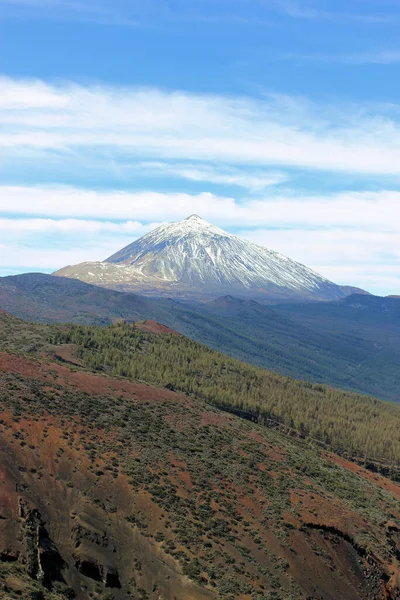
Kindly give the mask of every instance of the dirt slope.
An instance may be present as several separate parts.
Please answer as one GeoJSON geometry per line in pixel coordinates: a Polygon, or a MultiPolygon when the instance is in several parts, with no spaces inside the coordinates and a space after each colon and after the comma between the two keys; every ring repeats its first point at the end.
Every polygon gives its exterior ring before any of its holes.
{"type": "Polygon", "coordinates": [[[0,354],[0,598],[133,598],[194,600],[223,598],[348,599],[399,598],[398,565],[399,550],[400,489],[380,476],[371,481],[371,474],[349,463],[336,464],[334,455],[321,457],[304,443],[254,425],[168,390],[84,372],[63,364],[4,353],[0,354]]]}
{"type": "Polygon", "coordinates": [[[164,334],[170,334],[178,336],[182,335],[180,333],[164,325],[153,320],[146,320],[144,321],[140,321],[136,323],[136,327],[142,330],[150,333],[159,334],[159,333],[164,334]]]}

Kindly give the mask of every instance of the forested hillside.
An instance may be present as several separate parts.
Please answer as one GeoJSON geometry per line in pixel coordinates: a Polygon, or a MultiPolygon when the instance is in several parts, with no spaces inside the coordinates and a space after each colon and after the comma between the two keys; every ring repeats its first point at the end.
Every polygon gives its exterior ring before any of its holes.
{"type": "Polygon", "coordinates": [[[49,339],[53,345],[74,344],[76,356],[90,369],[109,372],[113,375],[142,380],[188,393],[205,400],[217,406],[247,412],[247,417],[254,418],[261,423],[276,420],[310,438],[320,441],[337,452],[360,458],[378,461],[394,465],[400,465],[400,407],[371,398],[338,390],[322,385],[290,379],[246,364],[209,349],[185,337],[168,334],[153,335],[133,325],[122,323],[109,327],[101,328],[94,326],[65,326],[53,329],[49,339]]]}
{"type": "MultiPolygon", "coordinates": [[[[395,310],[376,317],[375,312],[358,310],[341,303],[319,303],[270,308],[255,302],[229,297],[221,298],[207,304],[198,305],[176,302],[172,300],[147,298],[128,293],[122,293],[87,284],[76,280],[35,273],[0,278],[0,309],[8,311],[21,318],[44,323],[66,322],[107,325],[122,320],[133,322],[143,319],[154,319],[214,349],[246,362],[292,377],[368,394],[390,400],[399,401],[398,374],[400,367],[400,323],[395,310]]],[[[380,305],[384,299],[362,296],[380,305]]]]}

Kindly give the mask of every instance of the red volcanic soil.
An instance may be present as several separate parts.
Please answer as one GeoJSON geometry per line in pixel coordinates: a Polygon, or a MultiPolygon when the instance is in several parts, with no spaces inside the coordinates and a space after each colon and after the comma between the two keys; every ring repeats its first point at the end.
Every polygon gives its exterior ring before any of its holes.
{"type": "Polygon", "coordinates": [[[0,372],[13,373],[43,381],[51,385],[61,385],[65,388],[70,388],[96,395],[119,395],[137,400],[143,399],[156,401],[187,402],[187,397],[182,394],[178,394],[164,388],[159,388],[142,383],[138,383],[82,371],[74,371],[65,366],[54,363],[49,363],[43,360],[35,361],[9,354],[0,352],[0,372]]]}
{"type": "Polygon", "coordinates": [[[322,524],[328,527],[336,527],[351,534],[354,526],[361,528],[369,526],[362,518],[353,511],[349,510],[345,503],[336,499],[326,498],[318,494],[305,491],[295,490],[291,490],[291,498],[292,506],[296,508],[296,512],[300,515],[301,521],[308,523],[318,524],[322,524]]]}
{"type": "MultiPolygon", "coordinates": [[[[60,586],[60,595],[52,594],[51,598],[73,597],[77,600],[85,600],[89,598],[125,600],[127,587],[134,589],[133,598],[197,600],[213,600],[214,594],[182,576],[177,561],[161,550],[154,541],[154,534],[164,527],[161,511],[148,494],[139,490],[133,493],[125,475],[120,472],[112,474],[108,468],[112,459],[119,460],[116,452],[98,456],[94,468],[83,450],[85,436],[77,434],[82,426],[79,421],[61,425],[56,418],[45,417],[38,422],[23,419],[17,424],[10,413],[3,411],[0,431],[3,450],[0,456],[0,598],[6,600],[19,597],[48,599],[47,595],[34,595],[39,577],[35,574],[24,576],[22,567],[13,570],[14,565],[26,565],[30,557],[28,548],[37,546],[38,565],[43,565],[44,573],[54,578],[49,589],[60,586]],[[146,531],[142,533],[131,519],[146,514],[146,531]],[[135,595],[137,588],[154,592],[150,596],[135,595]],[[19,439],[24,439],[24,446],[19,445],[19,439]],[[57,572],[58,564],[62,565],[61,572],[57,572]],[[73,588],[76,595],[67,594],[73,588]],[[97,592],[105,588],[104,595],[97,592]]],[[[102,439],[97,432],[96,441],[100,446],[102,439]]]]}
{"type": "Polygon", "coordinates": [[[144,320],[146,321],[135,322],[135,326],[139,329],[146,332],[156,334],[171,334],[177,336],[181,336],[182,334],[164,325],[152,320],[144,320]]]}
{"type": "Polygon", "coordinates": [[[328,460],[372,482],[389,491],[400,499],[400,485],[391,480],[386,478],[379,474],[370,471],[360,466],[337,455],[331,453],[323,452],[322,456],[328,460]]]}
{"type": "Polygon", "coordinates": [[[84,367],[84,364],[76,356],[77,344],[64,344],[59,346],[52,346],[49,353],[51,357],[62,362],[81,367],[84,367]]]}
{"type": "MultiPolygon", "coordinates": [[[[78,600],[145,598],[149,600],[246,600],[266,598],[294,598],[301,600],[399,600],[400,513],[399,508],[400,486],[329,453],[322,457],[300,442],[272,429],[264,429],[181,394],[162,388],[82,370],[76,365],[55,363],[47,357],[34,358],[0,352],[0,432],[0,598],[47,598],[47,593],[37,597],[41,568],[50,582],[49,591],[64,586],[65,596],[72,587],[78,600]],[[36,574],[28,573],[27,564],[37,568],[36,574]]],[[[73,358],[72,346],[57,354],[66,362],[73,358]]]]}

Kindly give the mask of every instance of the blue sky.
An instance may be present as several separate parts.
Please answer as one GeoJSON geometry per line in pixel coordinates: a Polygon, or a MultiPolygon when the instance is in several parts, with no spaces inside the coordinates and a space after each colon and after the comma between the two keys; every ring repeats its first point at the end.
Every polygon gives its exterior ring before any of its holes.
{"type": "Polygon", "coordinates": [[[398,38],[400,7],[397,0],[229,0],[89,0],[0,0],[0,276],[34,269],[49,272],[67,264],[102,259],[160,223],[181,219],[194,212],[226,229],[299,260],[337,282],[357,285],[379,294],[400,293],[400,45],[398,38]]]}

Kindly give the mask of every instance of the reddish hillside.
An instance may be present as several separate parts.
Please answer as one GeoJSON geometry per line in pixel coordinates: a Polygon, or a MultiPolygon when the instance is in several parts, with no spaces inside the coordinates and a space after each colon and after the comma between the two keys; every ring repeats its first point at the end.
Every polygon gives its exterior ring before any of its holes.
{"type": "Polygon", "coordinates": [[[140,321],[135,324],[138,329],[151,333],[158,334],[160,333],[167,334],[177,335],[178,336],[182,334],[162,324],[152,320],[146,320],[144,321],[140,321]]]}
{"type": "Polygon", "coordinates": [[[219,411],[203,403],[164,389],[90,373],[45,359],[36,360],[5,353],[0,354],[0,598],[65,598],[197,600],[218,599],[282,599],[367,600],[400,597],[398,574],[400,503],[400,487],[332,455],[321,457],[304,443],[219,411]]]}

